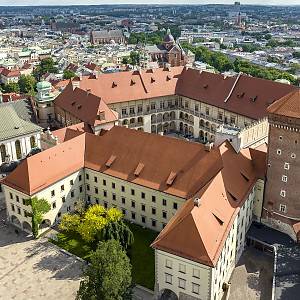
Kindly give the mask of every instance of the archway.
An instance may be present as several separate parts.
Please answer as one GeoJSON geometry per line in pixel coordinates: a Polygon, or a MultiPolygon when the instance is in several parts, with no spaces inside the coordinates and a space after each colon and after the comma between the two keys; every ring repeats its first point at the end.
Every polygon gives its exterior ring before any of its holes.
{"type": "Polygon", "coordinates": [[[164,123],[163,128],[164,134],[167,134],[169,131],[169,124],[168,123],[164,123]]]}
{"type": "Polygon", "coordinates": [[[151,133],[156,133],[156,127],[157,126],[153,125],[151,127],[151,133]]]}
{"type": "Polygon", "coordinates": [[[48,219],[44,219],[41,223],[39,227],[41,229],[45,229],[50,227],[51,225],[51,221],[48,219]]]}
{"type": "Polygon", "coordinates": [[[130,124],[134,124],[135,122],[135,118],[131,118],[130,120],[130,124]]]}
{"type": "Polygon", "coordinates": [[[11,223],[17,226],[17,227],[21,227],[21,223],[18,218],[14,215],[12,215],[11,218],[11,223]]]}
{"type": "Polygon", "coordinates": [[[6,152],[6,148],[4,144],[1,144],[0,148],[1,158],[2,162],[5,162],[6,157],[7,153],[6,152]]]}
{"type": "Polygon", "coordinates": [[[200,119],[199,125],[200,127],[204,127],[204,120],[202,119],[200,119]]]}
{"type": "Polygon", "coordinates": [[[32,232],[32,228],[30,224],[26,221],[25,220],[22,224],[22,226],[23,230],[28,232],[32,232]]]}
{"type": "Polygon", "coordinates": [[[22,155],[21,144],[19,140],[16,140],[15,145],[17,159],[21,159],[22,157],[22,155]]]}
{"type": "Polygon", "coordinates": [[[157,122],[162,122],[162,114],[158,114],[157,117],[157,122]]]}
{"type": "Polygon", "coordinates": [[[138,117],[137,120],[138,125],[139,124],[143,124],[143,117],[138,117]]]}
{"type": "Polygon", "coordinates": [[[128,125],[128,119],[124,119],[122,122],[122,125],[128,125]]]}
{"type": "Polygon", "coordinates": [[[169,289],[166,289],[162,290],[159,294],[159,295],[158,299],[161,300],[178,300],[178,295],[177,297],[176,293],[169,289]]]}
{"type": "Polygon", "coordinates": [[[180,122],[179,126],[179,130],[182,134],[183,132],[183,124],[184,123],[180,122]]]}
{"type": "Polygon", "coordinates": [[[168,121],[169,119],[169,115],[166,111],[166,113],[164,113],[163,118],[164,121],[168,121]]]}
{"type": "Polygon", "coordinates": [[[175,111],[171,111],[170,114],[170,120],[175,120],[176,116],[175,111]]]}
{"type": "Polygon", "coordinates": [[[34,136],[31,136],[30,138],[30,142],[31,148],[33,148],[37,147],[36,140],[34,136]]]}
{"type": "Polygon", "coordinates": [[[159,133],[163,131],[162,128],[162,124],[159,124],[157,127],[157,133],[159,133]]]}
{"type": "Polygon", "coordinates": [[[156,123],[157,117],[156,119],[156,115],[151,115],[151,123],[156,123]]]}

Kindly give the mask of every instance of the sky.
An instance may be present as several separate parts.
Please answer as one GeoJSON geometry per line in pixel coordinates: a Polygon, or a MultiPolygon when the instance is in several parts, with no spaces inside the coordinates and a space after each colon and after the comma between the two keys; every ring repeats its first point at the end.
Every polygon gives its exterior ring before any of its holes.
{"type": "MultiPolygon", "coordinates": [[[[0,6],[29,5],[87,5],[92,4],[96,5],[105,4],[209,4],[233,4],[235,0],[12,0],[0,0],[0,6]]],[[[240,0],[241,4],[249,4],[272,5],[300,5],[300,0],[269,0],[265,1],[257,0],[240,0]]]]}

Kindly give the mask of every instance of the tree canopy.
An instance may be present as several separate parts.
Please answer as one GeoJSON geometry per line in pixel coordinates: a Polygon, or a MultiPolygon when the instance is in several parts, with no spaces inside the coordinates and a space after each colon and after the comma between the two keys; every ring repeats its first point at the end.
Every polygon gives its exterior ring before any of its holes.
{"type": "Polygon", "coordinates": [[[80,283],[80,287],[77,293],[76,300],[118,300],[131,299],[131,287],[132,283],[131,274],[131,265],[126,253],[122,248],[118,241],[114,240],[109,240],[104,242],[100,242],[96,251],[92,252],[90,259],[91,263],[84,272],[84,278],[80,283]]]}
{"type": "Polygon", "coordinates": [[[57,73],[58,71],[58,70],[55,66],[55,64],[52,58],[51,57],[49,58],[42,59],[39,65],[34,69],[33,74],[37,81],[40,81],[42,75],[46,74],[47,73],[57,73]]]}
{"type": "Polygon", "coordinates": [[[3,91],[7,93],[18,93],[20,92],[20,88],[17,82],[10,82],[10,83],[3,85],[3,91]]]}
{"type": "Polygon", "coordinates": [[[30,75],[21,75],[18,82],[19,87],[21,92],[25,94],[27,94],[34,95],[34,91],[36,83],[36,81],[34,77],[30,75]]]}
{"type": "Polygon", "coordinates": [[[63,78],[66,79],[71,79],[75,77],[76,76],[75,72],[65,69],[67,70],[64,70],[63,74],[63,78]]]}

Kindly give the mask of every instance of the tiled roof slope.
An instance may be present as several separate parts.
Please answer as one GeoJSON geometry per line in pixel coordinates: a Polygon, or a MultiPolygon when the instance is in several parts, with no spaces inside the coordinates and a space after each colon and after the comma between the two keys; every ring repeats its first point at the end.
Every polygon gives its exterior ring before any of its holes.
{"type": "Polygon", "coordinates": [[[225,77],[220,74],[216,74],[205,72],[201,72],[194,69],[185,69],[181,75],[176,88],[176,94],[191,98],[242,115],[254,119],[261,119],[267,115],[267,107],[275,101],[294,90],[299,90],[294,86],[280,83],[268,80],[252,77],[245,75],[240,75],[238,81],[236,77],[225,77]],[[225,99],[230,95],[232,95],[225,101],[225,99]],[[234,87],[232,92],[233,85],[234,87]]]}
{"type": "MultiPolygon", "coordinates": [[[[239,75],[236,77],[225,77],[220,74],[215,74],[182,67],[174,67],[172,68],[164,68],[142,71],[119,72],[115,73],[103,74],[96,76],[84,76],[80,79],[74,79],[79,81],[80,89],[84,91],[89,90],[93,94],[100,98],[107,104],[154,98],[158,97],[174,95],[184,96],[196,100],[257,120],[267,116],[267,107],[275,101],[294,90],[299,89],[294,86],[252,77],[245,75],[239,75]]],[[[67,107],[65,103],[77,98],[77,91],[72,94],[72,90],[66,90],[59,96],[55,102],[59,106],[64,106],[74,112],[71,108],[67,107]]]]}
{"type": "Polygon", "coordinates": [[[226,142],[219,147],[222,160],[223,167],[210,182],[203,187],[195,196],[186,202],[159,235],[153,243],[152,247],[210,266],[215,266],[235,217],[240,209],[256,181],[258,176],[250,154],[248,149],[236,153],[230,144],[226,142]],[[197,196],[200,200],[200,206],[194,206],[194,200],[197,196]]]}
{"type": "Polygon", "coordinates": [[[75,172],[84,167],[85,134],[82,134],[70,140],[25,159],[16,169],[5,178],[4,183],[5,184],[30,196],[44,189],[59,180],[75,172]]]}
{"type": "Polygon", "coordinates": [[[110,109],[104,101],[99,97],[93,94],[82,89],[78,88],[73,89],[71,81],[64,90],[55,100],[55,105],[56,105],[65,110],[82,121],[94,126],[104,123],[116,121],[118,118],[117,113],[110,109]],[[103,112],[105,113],[105,119],[99,121],[96,116],[103,112]]]}
{"type": "Polygon", "coordinates": [[[274,103],[268,108],[268,112],[274,114],[290,117],[295,118],[300,118],[300,90],[296,90],[283,97],[274,103]]]}
{"type": "Polygon", "coordinates": [[[6,181],[8,185],[12,185],[30,195],[52,184],[58,179],[74,172],[74,165],[88,168],[140,185],[165,192],[175,196],[187,199],[193,195],[219,172],[222,167],[222,162],[218,149],[207,152],[202,144],[193,143],[185,141],[137,131],[115,126],[111,130],[100,136],[84,133],[66,142],[42,152],[26,160],[13,172],[8,176],[6,181]],[[29,178],[23,181],[24,176],[29,178]]]}

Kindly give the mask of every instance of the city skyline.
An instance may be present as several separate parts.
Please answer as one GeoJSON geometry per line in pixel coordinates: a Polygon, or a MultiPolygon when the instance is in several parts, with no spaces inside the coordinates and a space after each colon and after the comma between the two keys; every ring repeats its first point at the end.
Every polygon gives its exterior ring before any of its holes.
{"type": "MultiPolygon", "coordinates": [[[[62,1],[54,0],[41,0],[37,1],[27,0],[17,0],[12,3],[10,0],[3,0],[0,6],[27,6],[50,5],[92,5],[111,4],[111,1],[103,0],[105,1],[93,0],[66,0],[62,1]]],[[[179,0],[175,0],[171,1],[167,0],[151,0],[147,1],[143,0],[117,0],[112,4],[164,4],[169,5],[174,4],[189,4],[193,5],[214,4],[234,4],[234,1],[230,0],[204,0],[206,1],[192,0],[187,1],[179,0]]],[[[298,0],[271,0],[273,1],[268,1],[267,5],[300,5],[298,0]]],[[[246,0],[241,2],[241,4],[250,5],[262,5],[261,1],[255,0],[246,0]]]]}

